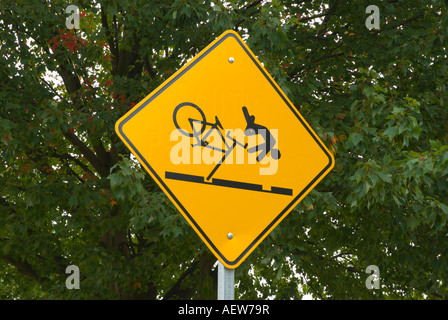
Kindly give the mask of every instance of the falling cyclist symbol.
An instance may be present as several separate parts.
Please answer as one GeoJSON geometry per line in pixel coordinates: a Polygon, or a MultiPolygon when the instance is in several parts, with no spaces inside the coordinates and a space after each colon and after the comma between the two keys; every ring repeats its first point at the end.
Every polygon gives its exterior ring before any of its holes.
{"type": "Polygon", "coordinates": [[[248,148],[248,143],[244,144],[229,136],[224,136],[220,130],[224,130],[217,116],[215,116],[215,123],[207,122],[204,113],[195,103],[183,102],[176,107],[173,112],[173,121],[175,126],[181,134],[195,139],[196,144],[192,144],[192,147],[200,146],[205,148],[209,148],[223,153],[223,157],[217,164],[212,171],[206,178],[199,176],[181,173],[168,172],[164,173],[167,179],[179,180],[198,183],[203,183],[226,187],[238,188],[242,189],[288,195],[292,195],[292,189],[276,187],[271,187],[271,191],[263,190],[262,185],[236,181],[212,178],[212,177],[230,153],[237,145],[243,147],[249,153],[258,152],[256,159],[260,163],[269,153],[274,160],[280,159],[281,155],[279,150],[274,148],[276,141],[274,137],[266,126],[255,123],[255,115],[250,115],[246,107],[242,107],[242,111],[247,124],[244,134],[247,136],[260,135],[264,138],[264,142],[252,147],[248,148]],[[179,110],[185,107],[191,107],[199,113],[200,119],[187,118],[191,128],[191,132],[180,127],[178,120],[178,116],[179,110]],[[224,144],[224,149],[210,145],[206,139],[209,137],[213,130],[216,130],[224,144]],[[234,142],[230,144],[226,141],[226,137],[234,142]],[[208,125],[210,128],[201,138],[208,125]]]}
{"type": "Polygon", "coordinates": [[[256,117],[249,115],[247,108],[243,107],[242,109],[247,123],[247,126],[245,130],[245,135],[249,136],[257,134],[261,134],[266,142],[248,149],[249,153],[260,151],[260,152],[257,156],[257,161],[260,162],[267,154],[271,153],[272,159],[278,160],[281,156],[279,150],[273,148],[276,142],[274,138],[268,129],[264,126],[254,123],[256,117]]]}

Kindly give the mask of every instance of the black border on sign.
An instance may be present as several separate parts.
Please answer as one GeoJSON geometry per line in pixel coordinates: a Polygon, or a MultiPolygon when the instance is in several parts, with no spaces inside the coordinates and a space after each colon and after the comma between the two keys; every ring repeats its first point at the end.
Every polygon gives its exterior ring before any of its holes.
{"type": "Polygon", "coordinates": [[[119,124],[118,129],[122,136],[157,179],[158,181],[187,216],[208,243],[223,260],[229,265],[236,265],[266,233],[290,208],[327,170],[331,166],[333,161],[330,155],[307,125],[297,113],[292,105],[288,101],[284,95],[276,86],[254,57],[247,49],[235,34],[229,33],[224,36],[195,60],[160,89],[119,124]],[[228,37],[233,37],[240,45],[283,100],[293,113],[306,129],[329,159],[329,163],[273,220],[234,261],[227,260],[212,242],[177,198],[166,185],[163,180],[155,171],[123,132],[122,128],[124,124],[135,116],[140,111],[156,98],[167,88],[180,78],[212,51],[228,37]]]}

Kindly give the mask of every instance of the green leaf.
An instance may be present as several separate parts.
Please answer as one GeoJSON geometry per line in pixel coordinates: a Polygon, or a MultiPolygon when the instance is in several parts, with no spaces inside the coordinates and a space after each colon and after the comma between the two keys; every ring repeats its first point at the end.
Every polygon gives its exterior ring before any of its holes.
{"type": "Polygon", "coordinates": [[[407,220],[407,225],[411,231],[412,230],[414,229],[418,226],[419,222],[418,219],[413,215],[411,215],[407,218],[406,222],[407,220]]]}
{"type": "Polygon", "coordinates": [[[222,10],[220,6],[216,5],[212,5],[212,9],[216,12],[222,12],[222,10]]]}
{"type": "Polygon", "coordinates": [[[69,207],[74,208],[78,205],[78,199],[77,195],[73,194],[72,194],[69,199],[68,202],[69,207]]]}
{"type": "Polygon", "coordinates": [[[368,180],[364,180],[363,185],[364,194],[367,194],[369,190],[372,186],[372,185],[368,180]]]}
{"type": "Polygon", "coordinates": [[[377,172],[378,176],[385,182],[390,183],[392,182],[392,178],[391,180],[392,175],[387,173],[383,171],[379,171],[381,172],[377,172]]]}
{"type": "Polygon", "coordinates": [[[277,272],[276,276],[276,280],[280,280],[282,278],[283,274],[283,267],[280,267],[277,272]]]}
{"type": "Polygon", "coordinates": [[[349,141],[354,145],[352,146],[357,146],[357,145],[361,140],[362,142],[362,135],[358,133],[351,133],[349,137],[349,141]]]}
{"type": "Polygon", "coordinates": [[[384,131],[383,136],[387,136],[389,139],[389,141],[393,141],[392,140],[397,134],[398,136],[399,129],[400,128],[393,126],[395,127],[389,127],[384,131]]]}

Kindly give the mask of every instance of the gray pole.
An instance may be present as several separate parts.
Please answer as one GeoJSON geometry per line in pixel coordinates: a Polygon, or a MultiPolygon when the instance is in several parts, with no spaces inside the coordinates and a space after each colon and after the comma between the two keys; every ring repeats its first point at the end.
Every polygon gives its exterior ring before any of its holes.
{"type": "Polygon", "coordinates": [[[225,267],[219,260],[218,263],[218,300],[234,300],[234,269],[230,269],[225,267]]]}

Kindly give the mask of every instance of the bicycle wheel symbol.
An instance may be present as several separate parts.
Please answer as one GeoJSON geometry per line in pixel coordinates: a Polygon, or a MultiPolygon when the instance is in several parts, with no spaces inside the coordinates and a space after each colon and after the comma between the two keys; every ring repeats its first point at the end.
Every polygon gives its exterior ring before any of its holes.
{"type": "MultiPolygon", "coordinates": [[[[173,121],[175,126],[183,135],[191,137],[196,137],[200,135],[205,131],[206,125],[206,119],[204,114],[202,110],[196,105],[190,102],[184,102],[177,105],[173,113],[173,121]],[[201,119],[193,119],[189,117],[183,116],[179,119],[183,125],[187,119],[190,124],[191,129],[187,130],[183,128],[179,125],[178,119],[178,115],[180,108],[191,107],[195,109],[199,112],[201,119]],[[200,131],[195,131],[194,128],[193,122],[200,122],[202,125],[200,131]]],[[[189,113],[184,113],[187,114],[189,113]]]]}

